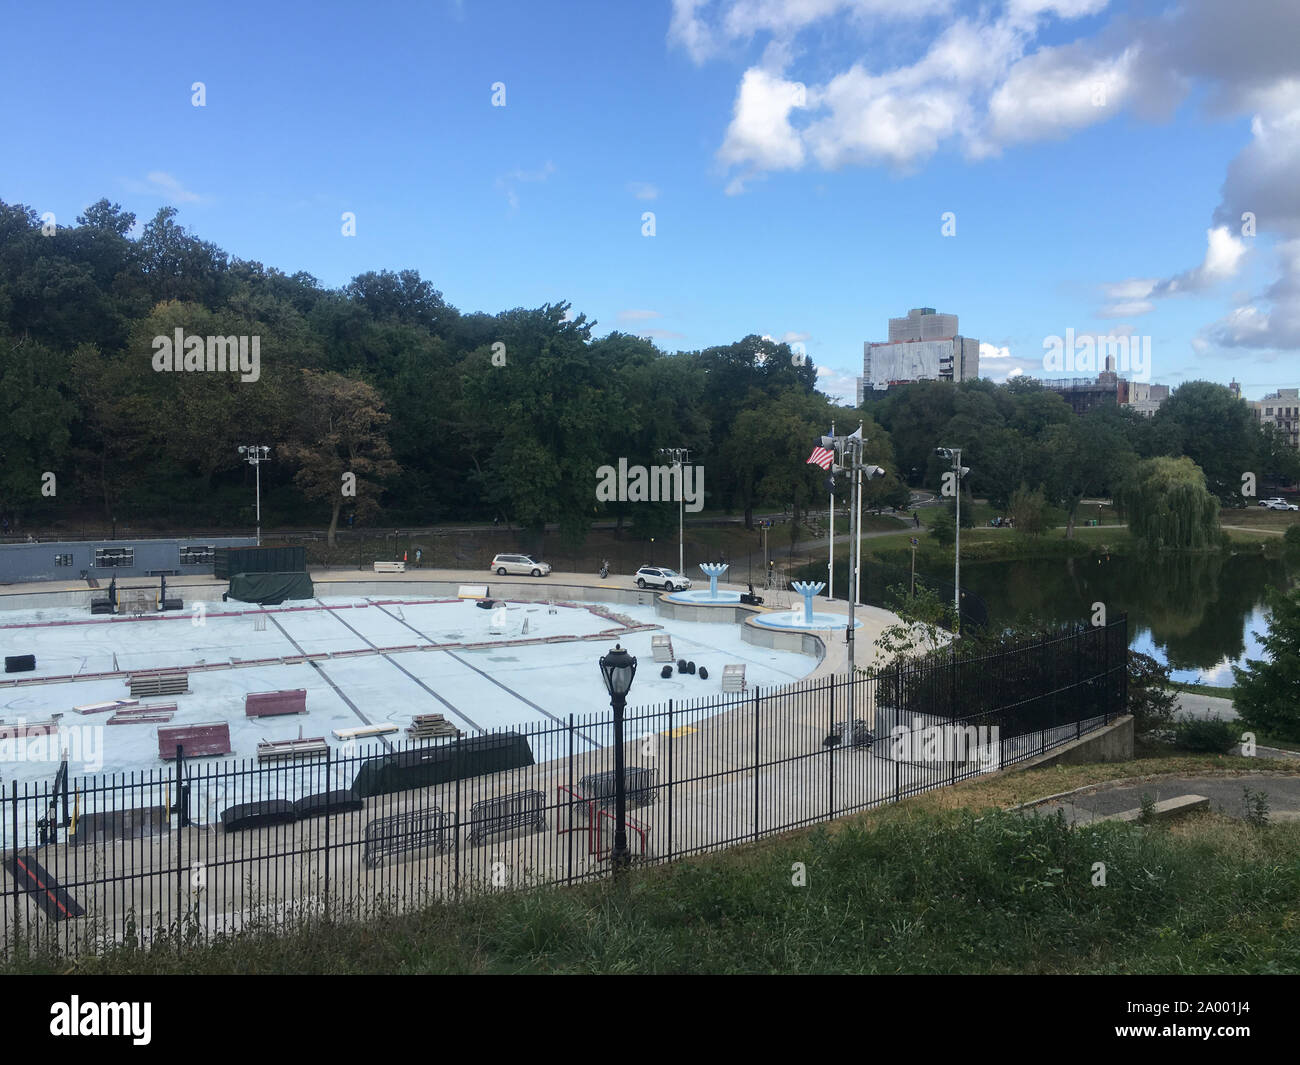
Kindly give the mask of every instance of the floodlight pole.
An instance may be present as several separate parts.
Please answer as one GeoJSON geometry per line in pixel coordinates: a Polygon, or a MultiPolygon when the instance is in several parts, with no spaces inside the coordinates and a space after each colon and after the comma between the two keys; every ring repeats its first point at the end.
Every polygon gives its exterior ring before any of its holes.
{"type": "Polygon", "coordinates": [[[256,542],[259,547],[261,543],[260,494],[260,463],[268,460],[270,447],[266,445],[241,445],[238,449],[239,453],[244,456],[247,462],[254,466],[256,479],[256,542]]]}
{"type": "Polygon", "coordinates": [[[689,461],[689,449],[681,448],[661,448],[659,453],[671,457],[674,465],[678,471],[677,493],[679,497],[679,574],[685,576],[684,555],[684,482],[685,472],[684,463],[689,461]]]}

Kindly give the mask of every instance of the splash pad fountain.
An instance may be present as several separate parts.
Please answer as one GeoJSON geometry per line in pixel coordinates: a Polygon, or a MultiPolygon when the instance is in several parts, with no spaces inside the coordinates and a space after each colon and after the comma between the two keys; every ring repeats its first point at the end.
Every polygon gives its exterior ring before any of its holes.
{"type": "MultiPolygon", "coordinates": [[[[812,599],[826,587],[825,582],[793,581],[790,587],[804,597],[803,609],[796,608],[788,612],[771,612],[759,615],[751,619],[751,623],[767,628],[786,630],[806,630],[847,629],[849,619],[843,615],[814,612],[812,599]]],[[[862,628],[862,620],[855,620],[854,629],[862,628]]]]}
{"type": "Polygon", "coordinates": [[[719,590],[717,586],[719,579],[730,568],[728,563],[703,563],[698,567],[709,578],[709,587],[707,591],[703,588],[670,593],[666,597],[670,602],[702,606],[716,605],[735,606],[740,604],[740,592],[719,590]]]}

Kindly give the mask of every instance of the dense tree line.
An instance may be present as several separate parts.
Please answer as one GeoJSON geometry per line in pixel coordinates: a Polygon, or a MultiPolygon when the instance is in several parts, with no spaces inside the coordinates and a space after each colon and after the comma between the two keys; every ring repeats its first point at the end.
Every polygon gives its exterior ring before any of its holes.
{"type": "Polygon", "coordinates": [[[336,290],[313,277],[235,258],[178,225],[175,208],[164,208],[142,226],[118,205],[101,199],[68,226],[43,226],[34,209],[0,202],[0,512],[17,524],[80,517],[246,528],[251,522],[251,470],[236,450],[240,444],[271,444],[274,460],[262,468],[265,523],[337,524],[350,520],[390,524],[498,518],[528,530],[557,522],[568,540],[580,542],[593,519],[612,519],[641,535],[655,535],[675,525],[675,505],[596,501],[597,468],[606,464],[664,464],[658,449],[686,447],[705,470],[706,506],[754,514],[756,506],[789,506],[796,519],[826,498],[826,474],[803,460],[833,419],[843,432],[864,421],[868,459],[891,472],[869,486],[867,504],[906,506],[908,486],[939,485],[935,445],[964,446],[972,490],[1004,506],[1022,485],[1039,488],[1070,513],[1084,495],[1110,493],[1139,457],[1187,455],[1203,468],[1212,490],[1224,497],[1239,489],[1242,470],[1286,477],[1294,453],[1260,433],[1238,401],[1234,409],[1212,384],[1185,385],[1149,422],[1112,408],[1075,419],[1058,396],[1031,382],[908,385],[851,412],[816,390],[817,367],[785,345],[753,334],[727,345],[673,354],[621,331],[595,336],[595,324],[564,302],[491,314],[459,311],[414,270],[367,272],[336,290]],[[159,372],[155,359],[161,338],[259,338],[258,371],[159,372]]]}

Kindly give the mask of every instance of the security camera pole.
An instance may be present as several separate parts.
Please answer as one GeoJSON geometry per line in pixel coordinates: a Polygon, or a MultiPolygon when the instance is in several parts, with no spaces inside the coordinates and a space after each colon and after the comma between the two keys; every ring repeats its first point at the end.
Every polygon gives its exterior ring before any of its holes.
{"type": "Polygon", "coordinates": [[[261,543],[260,535],[261,531],[260,510],[260,463],[268,460],[270,447],[265,445],[242,445],[237,448],[239,453],[245,456],[247,462],[255,467],[256,475],[256,542],[259,547],[261,543]]]}
{"type": "Polygon", "coordinates": [[[961,634],[960,554],[960,513],[961,483],[964,476],[970,472],[969,468],[961,466],[961,448],[954,449],[939,447],[935,452],[938,456],[950,459],[954,476],[956,503],[955,542],[954,597],[955,614],[954,625],[954,633],[958,638],[961,634]]]}
{"type": "MultiPolygon", "coordinates": [[[[834,466],[833,471],[844,471],[850,474],[851,495],[850,506],[850,544],[858,544],[860,533],[860,515],[861,481],[864,476],[869,480],[883,477],[886,473],[881,467],[863,464],[862,458],[865,442],[861,426],[857,432],[838,441],[842,466],[834,466]]],[[[848,663],[850,679],[850,722],[853,718],[853,679],[855,675],[855,617],[856,595],[849,594],[848,626],[846,638],[848,663]]],[[[852,555],[854,567],[860,563],[856,555],[852,555]]]]}

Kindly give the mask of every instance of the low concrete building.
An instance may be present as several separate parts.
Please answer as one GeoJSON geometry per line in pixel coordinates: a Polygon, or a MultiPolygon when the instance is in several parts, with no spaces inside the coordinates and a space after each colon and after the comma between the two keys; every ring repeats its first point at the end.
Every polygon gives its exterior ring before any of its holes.
{"type": "Polygon", "coordinates": [[[0,545],[0,584],[58,580],[84,580],[87,576],[110,581],[114,577],[168,576],[212,574],[215,548],[229,546],[254,546],[256,541],[252,536],[196,539],[56,541],[0,545]]]}

